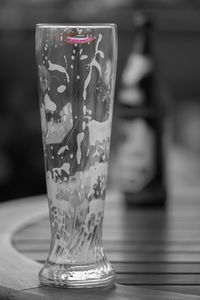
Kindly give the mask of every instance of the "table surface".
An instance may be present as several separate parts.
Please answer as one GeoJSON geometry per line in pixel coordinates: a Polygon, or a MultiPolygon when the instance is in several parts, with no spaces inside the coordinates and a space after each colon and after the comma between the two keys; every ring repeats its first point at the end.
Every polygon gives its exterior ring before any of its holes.
{"type": "Polygon", "coordinates": [[[200,172],[199,161],[185,151],[174,151],[170,158],[169,171],[169,195],[166,207],[154,209],[136,208],[126,208],[121,194],[115,190],[107,192],[104,223],[103,242],[104,248],[117,273],[116,284],[114,288],[74,289],[63,289],[40,286],[37,275],[47,255],[50,238],[50,232],[48,220],[48,208],[46,196],[32,197],[0,204],[0,236],[1,240],[0,253],[0,299],[60,299],[116,299],[150,299],[154,300],[171,299],[200,299],[200,180],[200,172]]]}

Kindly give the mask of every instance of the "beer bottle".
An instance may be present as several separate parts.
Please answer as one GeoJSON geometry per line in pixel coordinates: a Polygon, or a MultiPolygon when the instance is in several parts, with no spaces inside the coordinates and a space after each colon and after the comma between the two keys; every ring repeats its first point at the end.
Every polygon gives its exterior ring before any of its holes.
{"type": "Polygon", "coordinates": [[[160,91],[153,46],[154,28],[153,18],[150,14],[138,13],[134,17],[134,28],[135,30],[133,48],[129,56],[122,74],[121,83],[121,87],[118,96],[118,110],[123,139],[119,147],[118,156],[120,175],[120,184],[125,197],[126,203],[132,205],[164,205],[166,198],[166,191],[164,145],[164,108],[160,91]]]}

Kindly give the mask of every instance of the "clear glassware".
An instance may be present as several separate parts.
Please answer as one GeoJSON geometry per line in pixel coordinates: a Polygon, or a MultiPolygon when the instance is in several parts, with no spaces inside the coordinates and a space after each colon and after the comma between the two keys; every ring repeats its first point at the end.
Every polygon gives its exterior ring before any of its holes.
{"type": "Polygon", "coordinates": [[[38,71],[41,121],[45,163],[48,200],[51,231],[51,242],[48,257],[42,269],[39,274],[39,278],[42,284],[66,287],[86,287],[111,285],[115,277],[115,272],[104,254],[102,246],[102,227],[104,211],[111,130],[117,58],[117,36],[115,24],[38,24],[36,28],[36,55],[38,71]]]}

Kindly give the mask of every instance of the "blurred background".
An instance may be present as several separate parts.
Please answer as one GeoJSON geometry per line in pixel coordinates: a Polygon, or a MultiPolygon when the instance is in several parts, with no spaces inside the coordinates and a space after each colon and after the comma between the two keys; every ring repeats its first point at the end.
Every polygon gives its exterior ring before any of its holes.
{"type": "MultiPolygon", "coordinates": [[[[118,27],[119,41],[118,66],[117,74],[116,95],[117,99],[121,83],[121,77],[129,55],[132,50],[134,34],[133,27],[133,13],[137,11],[153,11],[156,21],[156,34],[154,44],[156,51],[156,60],[164,83],[163,96],[169,103],[171,138],[172,144],[184,147],[185,151],[190,151],[197,162],[196,172],[200,174],[200,56],[200,1],[194,0],[103,0],[0,0],[0,7],[0,131],[0,201],[44,193],[46,192],[44,169],[37,86],[34,37],[36,23],[82,23],[103,22],[116,23],[118,27]]],[[[111,152],[115,151],[118,141],[118,134],[116,130],[112,138],[111,152]]],[[[115,108],[114,123],[119,125],[117,113],[115,108]]]]}

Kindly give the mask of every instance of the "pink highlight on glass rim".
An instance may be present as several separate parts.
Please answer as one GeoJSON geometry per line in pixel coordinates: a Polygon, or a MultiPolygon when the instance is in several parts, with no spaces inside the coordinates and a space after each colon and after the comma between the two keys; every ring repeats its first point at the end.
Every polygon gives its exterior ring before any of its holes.
{"type": "Polygon", "coordinates": [[[87,36],[81,35],[76,35],[74,36],[68,36],[66,40],[67,43],[74,44],[81,44],[88,43],[94,40],[96,37],[87,36]]]}

